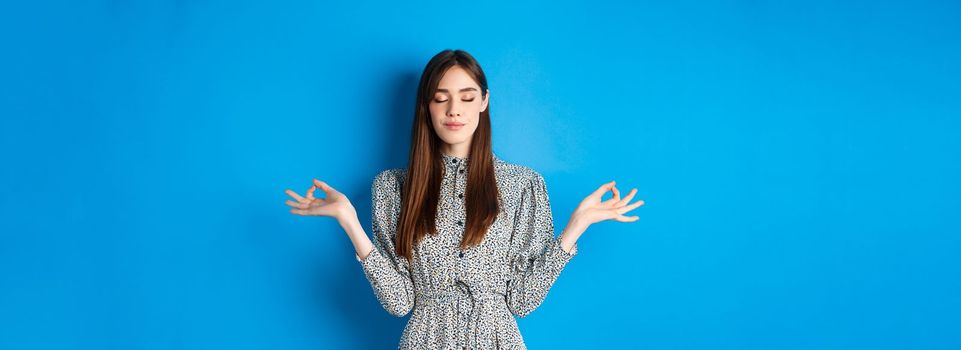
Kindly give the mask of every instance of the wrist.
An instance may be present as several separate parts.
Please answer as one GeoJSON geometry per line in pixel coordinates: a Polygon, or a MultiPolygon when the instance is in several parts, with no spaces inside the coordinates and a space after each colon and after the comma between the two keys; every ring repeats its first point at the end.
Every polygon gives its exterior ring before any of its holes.
{"type": "Polygon", "coordinates": [[[574,237],[578,237],[585,231],[589,224],[587,224],[576,215],[571,217],[566,226],[564,230],[566,234],[570,235],[574,237]]]}
{"type": "Polygon", "coordinates": [[[345,232],[353,245],[358,258],[358,259],[363,260],[368,256],[373,249],[373,245],[355,213],[354,214],[338,217],[338,222],[345,232]]]}
{"type": "Polygon", "coordinates": [[[353,235],[358,228],[360,228],[359,218],[357,217],[356,213],[352,211],[348,211],[342,215],[338,216],[337,219],[338,224],[343,228],[348,235],[353,235]]]}
{"type": "Polygon", "coordinates": [[[565,251],[570,252],[572,248],[581,235],[586,229],[586,225],[584,225],[579,221],[572,218],[561,234],[560,238],[561,244],[565,251]]]}
{"type": "Polygon", "coordinates": [[[349,203],[347,206],[342,208],[335,216],[336,220],[342,225],[346,223],[351,223],[349,222],[358,220],[356,211],[349,203]]]}

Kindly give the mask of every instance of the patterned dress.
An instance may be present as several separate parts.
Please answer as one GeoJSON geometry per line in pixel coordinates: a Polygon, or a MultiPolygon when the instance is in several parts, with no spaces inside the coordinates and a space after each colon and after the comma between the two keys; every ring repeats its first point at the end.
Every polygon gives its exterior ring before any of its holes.
{"type": "Polygon", "coordinates": [[[384,170],[376,176],[371,187],[373,211],[372,221],[373,249],[365,259],[357,258],[378,300],[391,315],[400,316],[413,312],[401,336],[399,349],[526,349],[513,315],[524,317],[540,305],[557,277],[576,251],[576,245],[570,254],[561,248],[559,237],[555,237],[550,204],[544,178],[531,168],[506,162],[494,155],[495,177],[502,200],[502,210],[480,244],[461,251],[459,244],[464,233],[466,220],[464,196],[469,159],[442,154],[445,166],[436,221],[438,235],[427,235],[414,247],[412,263],[396,255],[393,240],[399,216],[401,187],[407,169],[397,168],[384,170]]]}

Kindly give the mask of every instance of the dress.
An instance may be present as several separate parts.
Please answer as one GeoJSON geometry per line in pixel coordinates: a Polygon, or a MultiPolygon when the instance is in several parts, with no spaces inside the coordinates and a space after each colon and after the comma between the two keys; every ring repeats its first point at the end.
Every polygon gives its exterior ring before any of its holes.
{"type": "Polygon", "coordinates": [[[552,215],[544,178],[531,168],[506,162],[494,155],[495,176],[503,208],[479,245],[461,251],[459,247],[466,220],[464,198],[468,159],[442,154],[445,172],[440,191],[436,221],[438,232],[436,236],[427,235],[414,247],[412,263],[395,254],[393,239],[399,216],[400,190],[407,170],[403,168],[386,169],[375,176],[372,186],[372,241],[374,247],[365,259],[357,258],[379,302],[391,315],[402,316],[414,310],[400,338],[399,349],[526,349],[513,315],[524,317],[540,305],[563,268],[576,253],[576,245],[570,254],[561,248],[559,237],[555,237],[552,215]]]}

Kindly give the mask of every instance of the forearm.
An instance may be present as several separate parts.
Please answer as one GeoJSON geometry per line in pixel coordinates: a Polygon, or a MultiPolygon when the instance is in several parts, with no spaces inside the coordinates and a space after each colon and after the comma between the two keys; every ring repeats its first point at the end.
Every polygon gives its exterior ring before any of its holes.
{"type": "Polygon", "coordinates": [[[365,259],[372,249],[373,245],[355,213],[351,215],[346,215],[344,219],[338,220],[339,223],[350,239],[358,257],[365,259]]]}
{"type": "Polygon", "coordinates": [[[570,253],[579,237],[584,233],[587,227],[575,218],[572,217],[563,231],[560,237],[561,247],[565,252],[570,253]]]}

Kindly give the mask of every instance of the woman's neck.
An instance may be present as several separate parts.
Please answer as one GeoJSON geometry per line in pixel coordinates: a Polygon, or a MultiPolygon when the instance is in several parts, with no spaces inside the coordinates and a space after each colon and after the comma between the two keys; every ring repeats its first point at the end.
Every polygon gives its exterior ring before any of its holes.
{"type": "Polygon", "coordinates": [[[453,144],[455,145],[448,144],[444,144],[441,148],[441,152],[448,155],[460,158],[467,158],[469,154],[469,143],[465,143],[461,144],[453,144]]]}

